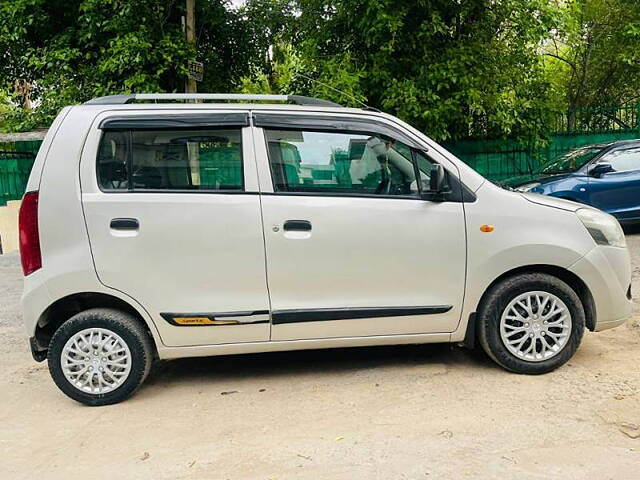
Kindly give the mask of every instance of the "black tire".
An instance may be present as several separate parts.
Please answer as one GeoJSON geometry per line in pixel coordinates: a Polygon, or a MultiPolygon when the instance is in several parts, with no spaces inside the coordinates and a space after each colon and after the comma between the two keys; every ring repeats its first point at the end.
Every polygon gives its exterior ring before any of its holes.
{"type": "Polygon", "coordinates": [[[561,280],[551,275],[540,273],[531,273],[519,275],[505,279],[492,287],[487,293],[483,300],[478,312],[478,338],[485,352],[499,365],[512,372],[522,374],[542,374],[550,372],[563,365],[574,355],[583,337],[585,325],[585,314],[583,305],[574,290],[561,280]],[[502,314],[512,300],[521,294],[533,291],[541,291],[551,293],[564,302],[571,315],[572,325],[570,335],[563,347],[555,356],[541,361],[530,361],[518,357],[509,351],[503,342],[500,333],[500,322],[502,314]]]}
{"type": "Polygon", "coordinates": [[[154,359],[154,350],[152,340],[148,333],[138,320],[129,314],[118,310],[102,308],[95,308],[78,313],[62,324],[54,334],[50,343],[47,357],[50,374],[60,390],[72,399],[89,406],[100,406],[118,403],[128,398],[138,389],[149,373],[154,359]],[[64,375],[61,364],[61,357],[64,346],[73,335],[87,328],[102,328],[111,331],[119,336],[127,345],[131,354],[131,369],[128,376],[121,385],[109,392],[96,394],[83,391],[73,385],[64,375]]]}

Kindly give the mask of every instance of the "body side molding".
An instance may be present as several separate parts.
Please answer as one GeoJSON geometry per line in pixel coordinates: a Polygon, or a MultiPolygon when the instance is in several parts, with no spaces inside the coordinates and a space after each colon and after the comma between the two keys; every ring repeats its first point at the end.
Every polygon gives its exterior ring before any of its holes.
{"type": "Polygon", "coordinates": [[[256,311],[243,311],[210,313],[160,313],[163,319],[172,325],[181,327],[194,326],[213,326],[236,325],[252,325],[262,323],[269,323],[269,314],[268,310],[258,310],[256,311]]]}
{"type": "Polygon", "coordinates": [[[341,320],[372,318],[437,314],[445,313],[452,309],[452,305],[438,305],[436,306],[420,306],[410,307],[406,306],[386,307],[350,308],[308,309],[274,310],[272,313],[272,324],[276,325],[279,324],[320,321],[341,320]]]}

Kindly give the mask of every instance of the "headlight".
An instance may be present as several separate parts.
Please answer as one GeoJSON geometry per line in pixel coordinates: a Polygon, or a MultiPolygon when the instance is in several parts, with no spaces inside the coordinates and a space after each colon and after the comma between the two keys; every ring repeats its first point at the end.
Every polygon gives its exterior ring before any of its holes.
{"type": "Polygon", "coordinates": [[[577,215],[585,226],[587,230],[597,244],[625,248],[626,244],[624,233],[618,221],[613,216],[597,210],[583,208],[576,211],[577,215]]]}
{"type": "Polygon", "coordinates": [[[535,188],[539,186],[541,184],[538,182],[534,182],[532,183],[528,183],[515,188],[516,191],[521,192],[528,192],[535,188]]]}

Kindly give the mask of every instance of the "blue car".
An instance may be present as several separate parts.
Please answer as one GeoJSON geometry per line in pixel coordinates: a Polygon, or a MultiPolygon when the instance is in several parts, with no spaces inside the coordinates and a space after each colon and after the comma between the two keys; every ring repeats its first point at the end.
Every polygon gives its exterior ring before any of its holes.
{"type": "Polygon", "coordinates": [[[630,140],[588,146],[575,149],[545,164],[530,176],[511,178],[502,183],[518,191],[538,193],[571,200],[593,206],[613,215],[622,223],[631,223],[640,222],[640,140],[630,140]]]}

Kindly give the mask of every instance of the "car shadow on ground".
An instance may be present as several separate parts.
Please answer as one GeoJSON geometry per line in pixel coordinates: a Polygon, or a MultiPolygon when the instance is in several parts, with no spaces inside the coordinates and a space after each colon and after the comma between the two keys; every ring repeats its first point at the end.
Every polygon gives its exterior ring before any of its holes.
{"type": "Polygon", "coordinates": [[[427,344],[425,345],[407,345],[309,350],[178,359],[158,362],[155,366],[145,384],[162,386],[189,381],[227,383],[252,378],[268,379],[283,376],[289,377],[295,382],[295,376],[345,374],[400,367],[439,365],[486,370],[499,368],[478,348],[471,350],[451,344],[427,344]]]}

